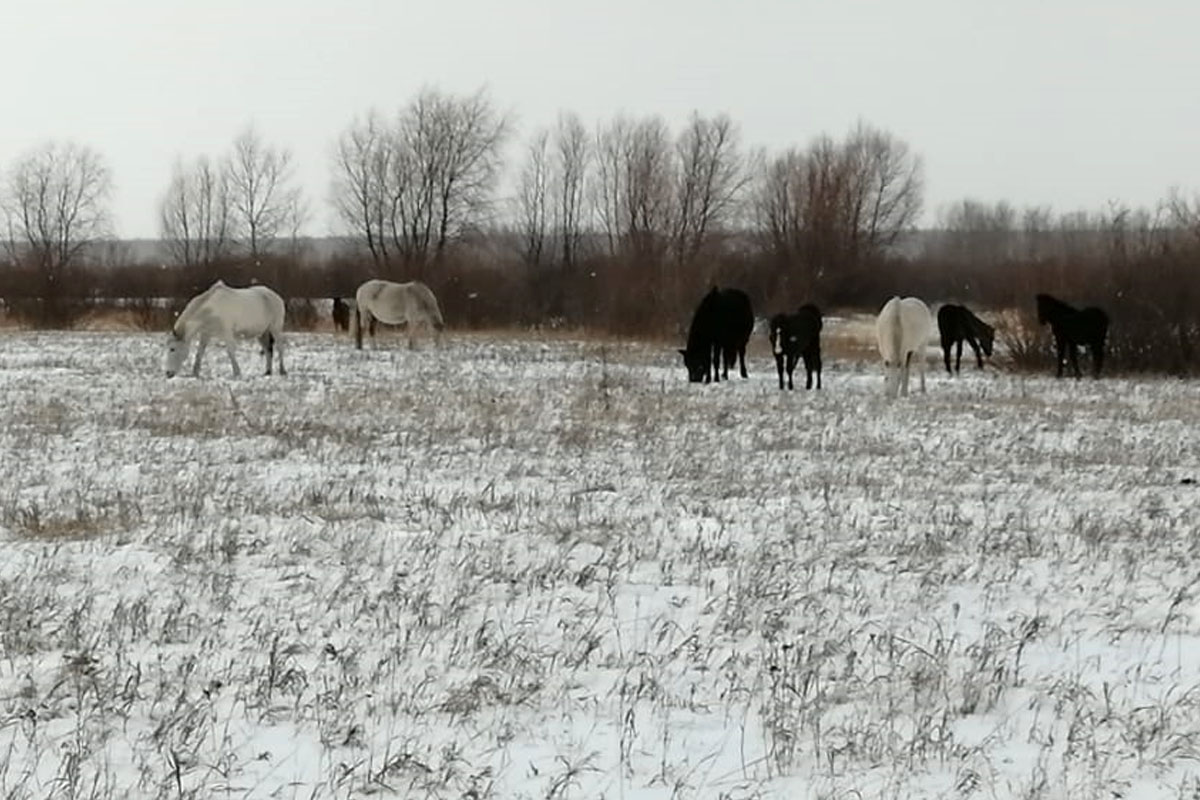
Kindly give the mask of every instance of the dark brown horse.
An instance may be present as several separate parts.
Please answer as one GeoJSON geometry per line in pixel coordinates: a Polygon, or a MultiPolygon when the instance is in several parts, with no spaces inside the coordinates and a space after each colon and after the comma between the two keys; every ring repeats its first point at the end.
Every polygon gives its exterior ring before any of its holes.
{"type": "Polygon", "coordinates": [[[715,285],[701,301],[694,314],[689,330],[686,348],[679,351],[683,358],[690,382],[721,381],[721,359],[723,355],[724,379],[728,379],[729,366],[739,361],[741,377],[748,377],[745,362],[745,349],[754,325],[752,306],[746,293],[737,289],[718,289],[715,285]]]}
{"type": "Polygon", "coordinates": [[[976,357],[978,369],[983,369],[983,356],[991,357],[993,353],[994,329],[962,305],[948,304],[943,306],[938,310],[937,320],[946,369],[951,375],[960,371],[964,340],[970,345],[976,357]],[[955,367],[951,369],[951,348],[957,344],[955,367]]]}
{"type": "Polygon", "coordinates": [[[1103,363],[1106,338],[1109,325],[1109,317],[1102,309],[1095,307],[1077,309],[1047,294],[1037,294],[1036,299],[1039,325],[1049,323],[1056,345],[1057,377],[1062,378],[1065,357],[1068,353],[1077,380],[1081,375],[1078,362],[1077,346],[1086,346],[1091,353],[1094,377],[1099,377],[1103,363]]]}

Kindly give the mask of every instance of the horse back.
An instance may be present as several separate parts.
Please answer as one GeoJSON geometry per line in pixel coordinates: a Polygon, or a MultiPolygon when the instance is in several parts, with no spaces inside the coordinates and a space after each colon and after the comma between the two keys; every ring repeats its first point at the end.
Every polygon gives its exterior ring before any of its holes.
{"type": "Polygon", "coordinates": [[[754,324],[752,304],[747,294],[739,289],[718,289],[714,287],[701,301],[693,316],[689,331],[687,348],[690,353],[714,346],[728,349],[740,349],[745,347],[753,330],[754,324]]]}
{"type": "Polygon", "coordinates": [[[824,323],[819,308],[811,304],[802,305],[794,314],[776,314],[771,321],[771,340],[774,352],[779,342],[777,352],[791,352],[797,354],[810,352],[815,348],[819,348],[819,336],[824,323]]]}
{"type": "Polygon", "coordinates": [[[953,341],[963,338],[963,334],[966,328],[964,315],[965,307],[957,304],[945,304],[939,308],[937,315],[937,324],[941,338],[945,340],[953,341]]]}
{"type": "Polygon", "coordinates": [[[902,363],[907,352],[919,352],[925,345],[932,331],[933,318],[924,302],[914,297],[893,297],[884,305],[877,319],[877,338],[881,354],[887,362],[902,363]]]}
{"type": "Polygon", "coordinates": [[[1098,307],[1086,307],[1079,312],[1078,319],[1079,326],[1091,339],[1103,342],[1106,337],[1110,322],[1108,314],[1098,307]]]}

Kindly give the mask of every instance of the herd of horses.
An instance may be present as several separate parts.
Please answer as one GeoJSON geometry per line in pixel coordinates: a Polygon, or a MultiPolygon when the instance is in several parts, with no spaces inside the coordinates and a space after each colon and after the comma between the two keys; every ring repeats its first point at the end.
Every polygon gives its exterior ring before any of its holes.
{"type": "MultiPolygon", "coordinates": [[[[241,374],[235,353],[236,337],[254,337],[260,342],[267,376],[276,363],[280,375],[286,374],[283,338],[285,304],[279,294],[265,286],[231,287],[219,280],[189,301],[172,326],[167,342],[166,375],[171,378],[181,371],[193,341],[198,343],[191,374],[198,375],[209,340],[217,337],[224,345],[235,377],[241,374]]],[[[713,287],[701,300],[692,317],[685,348],[680,350],[690,382],[717,382],[728,379],[731,365],[746,379],[745,351],[756,322],[749,295],[739,289],[713,287]]],[[[409,347],[414,347],[414,336],[420,329],[439,336],[445,325],[436,296],[426,285],[417,281],[402,283],[372,278],[359,286],[352,301],[333,297],[332,316],[336,327],[353,331],[356,347],[362,350],[364,328],[374,340],[377,323],[407,326],[409,347]]],[[[925,348],[933,333],[934,319],[925,303],[915,297],[892,297],[882,308],[876,320],[877,344],[884,364],[887,395],[908,394],[909,372],[915,363],[919,372],[921,391],[925,391],[925,348]]],[[[821,388],[821,335],[824,320],[819,307],[807,303],[792,313],[778,313],[770,318],[768,335],[781,389],[794,389],[793,372],[802,359],[806,371],[806,389],[821,388]]],[[[1057,374],[1061,379],[1068,356],[1076,378],[1080,377],[1077,348],[1086,347],[1091,352],[1093,375],[1100,376],[1109,322],[1106,312],[1096,307],[1077,309],[1047,294],[1036,295],[1039,325],[1049,325],[1057,346],[1057,374]]],[[[995,330],[963,305],[942,304],[936,318],[947,372],[959,372],[964,342],[970,345],[980,369],[993,352],[995,330]],[[952,370],[951,350],[958,347],[952,370]]]]}
{"type": "MultiPolygon", "coordinates": [[[[199,342],[191,374],[198,377],[207,343],[215,336],[224,343],[234,375],[241,375],[235,353],[235,338],[252,337],[259,340],[265,360],[265,374],[272,374],[272,355],[276,354],[279,374],[285,375],[282,334],[286,307],[280,295],[266,286],[230,287],[218,279],[213,285],[190,300],[176,319],[168,336],[166,367],[167,378],[179,373],[187,357],[192,340],[199,342]]],[[[353,327],[357,349],[362,349],[364,327],[374,342],[376,323],[407,326],[409,346],[413,348],[415,334],[422,329],[440,334],[445,326],[437,299],[427,285],[419,282],[399,283],[372,278],[359,286],[352,302],[335,297],[333,310],[334,322],[344,329],[353,327]]]]}
{"type": "MultiPolygon", "coordinates": [[[[690,381],[708,383],[728,379],[729,367],[737,364],[743,378],[747,377],[745,350],[754,327],[754,314],[748,294],[738,289],[713,287],[703,298],[693,314],[685,348],[680,350],[690,381]]],[[[885,372],[885,391],[890,397],[908,393],[909,373],[914,364],[919,372],[921,391],[925,391],[925,348],[933,333],[934,319],[925,303],[916,297],[892,297],[882,308],[876,320],[876,337],[885,372]]],[[[1036,295],[1038,325],[1049,325],[1056,345],[1057,375],[1060,379],[1068,356],[1076,378],[1081,377],[1078,361],[1078,347],[1085,347],[1091,352],[1093,375],[1100,377],[1109,323],[1108,314],[1096,307],[1077,309],[1045,293],[1036,295]]],[[[793,389],[793,370],[802,359],[806,370],[806,389],[821,388],[821,359],[820,338],[823,322],[821,311],[813,304],[805,304],[793,313],[778,313],[770,318],[768,334],[781,388],[793,389]]],[[[962,304],[943,304],[938,311],[936,322],[947,373],[960,372],[964,341],[973,349],[979,369],[993,354],[995,330],[962,304]],[[954,363],[951,367],[951,351],[956,349],[954,363]]]]}

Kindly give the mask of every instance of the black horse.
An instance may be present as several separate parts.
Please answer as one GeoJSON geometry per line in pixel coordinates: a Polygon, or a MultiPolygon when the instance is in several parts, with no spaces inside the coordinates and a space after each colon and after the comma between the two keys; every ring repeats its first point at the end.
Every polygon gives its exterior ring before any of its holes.
{"type": "Polygon", "coordinates": [[[350,316],[350,304],[338,297],[332,298],[332,319],[336,328],[344,332],[349,330],[350,316]]]}
{"type": "Polygon", "coordinates": [[[814,373],[816,377],[816,389],[821,389],[821,373],[820,334],[823,324],[821,312],[817,306],[805,303],[795,314],[777,314],[770,319],[769,337],[778,372],[780,390],[784,389],[784,376],[786,371],[786,389],[793,390],[793,373],[798,359],[803,358],[806,372],[806,390],[812,389],[814,373]]]}
{"type": "Polygon", "coordinates": [[[689,330],[686,349],[680,350],[691,382],[720,382],[721,355],[724,355],[724,378],[728,379],[729,365],[739,360],[742,378],[748,377],[745,362],[745,349],[754,325],[752,306],[748,296],[739,289],[718,289],[715,285],[701,301],[694,314],[689,330]]]}
{"type": "Polygon", "coordinates": [[[1105,345],[1110,318],[1102,309],[1095,307],[1077,309],[1047,294],[1037,294],[1036,299],[1039,325],[1049,323],[1056,344],[1057,378],[1063,377],[1064,355],[1068,353],[1076,378],[1081,378],[1076,347],[1085,346],[1091,353],[1094,377],[1099,377],[1103,363],[1105,345]]]}
{"type": "Polygon", "coordinates": [[[979,369],[983,369],[983,356],[993,357],[994,331],[993,327],[984,322],[963,305],[948,304],[943,306],[938,310],[937,320],[947,373],[960,373],[964,339],[970,345],[975,355],[979,369]],[[955,364],[951,370],[951,347],[957,345],[955,364]]]}

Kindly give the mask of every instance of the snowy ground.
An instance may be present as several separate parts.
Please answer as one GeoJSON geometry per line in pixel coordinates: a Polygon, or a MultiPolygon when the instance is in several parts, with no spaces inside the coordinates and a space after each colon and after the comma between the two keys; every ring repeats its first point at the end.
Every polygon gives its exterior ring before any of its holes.
{"type": "MultiPolygon", "coordinates": [[[[1200,791],[1200,485],[1200,406],[1195,383],[1147,379],[1064,381],[967,370],[955,381],[931,367],[929,394],[887,403],[878,366],[828,359],[822,393],[780,393],[764,351],[754,353],[749,381],[689,386],[670,346],[450,335],[442,348],[410,352],[396,342],[364,354],[329,333],[294,337],[289,377],[231,379],[223,351],[211,348],[203,380],[163,378],[159,335],[0,332],[0,797],[798,798],[1195,798],[1200,791]]],[[[249,344],[240,353],[248,375],[260,364],[249,344]]]]}

